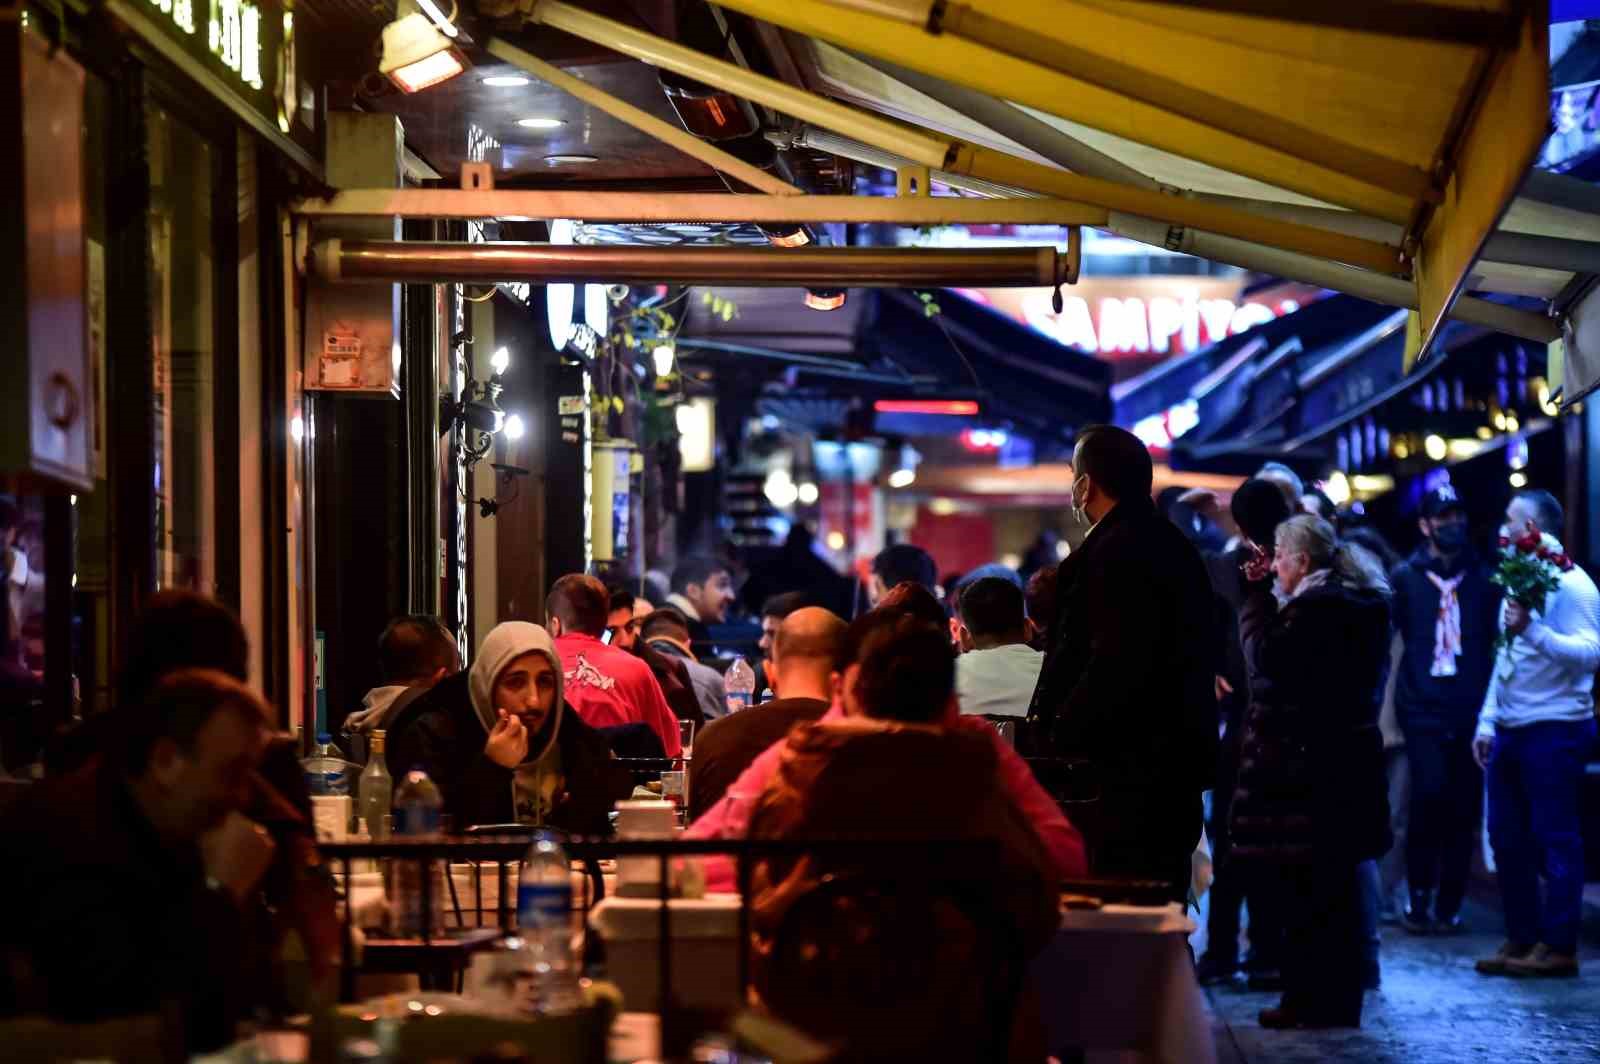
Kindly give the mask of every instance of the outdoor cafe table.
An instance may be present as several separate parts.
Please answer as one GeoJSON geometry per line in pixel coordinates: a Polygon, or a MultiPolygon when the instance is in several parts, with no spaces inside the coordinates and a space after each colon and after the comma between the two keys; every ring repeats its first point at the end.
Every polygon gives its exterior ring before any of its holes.
{"type": "MultiPolygon", "coordinates": [[[[1031,979],[1039,998],[1050,1052],[1061,1056],[1082,1049],[1089,1064],[1138,1061],[1165,1064],[1213,1064],[1215,1057],[1207,1009],[1195,979],[1185,940],[1194,928],[1179,905],[1149,907],[1110,904],[1096,910],[1064,909],[1059,933],[1033,965],[1031,979]]],[[[738,895],[713,894],[701,899],[673,899],[668,906],[673,939],[672,987],[679,1006],[738,1008],[741,998],[738,976],[738,895]]],[[[623,992],[625,1008],[630,1014],[659,1007],[658,948],[659,900],[608,896],[590,913],[590,925],[606,942],[609,974],[623,992]]]]}

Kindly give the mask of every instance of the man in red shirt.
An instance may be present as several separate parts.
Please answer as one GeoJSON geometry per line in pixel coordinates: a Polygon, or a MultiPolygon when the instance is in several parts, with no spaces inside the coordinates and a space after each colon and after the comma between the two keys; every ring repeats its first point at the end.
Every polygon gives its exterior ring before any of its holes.
{"type": "Polygon", "coordinates": [[[606,628],[609,610],[609,594],[599,579],[581,574],[569,574],[556,581],[546,601],[547,625],[561,660],[566,701],[588,725],[597,729],[642,722],[657,734],[668,757],[680,756],[682,747],[677,721],[647,663],[627,651],[607,645],[599,639],[606,628]]]}

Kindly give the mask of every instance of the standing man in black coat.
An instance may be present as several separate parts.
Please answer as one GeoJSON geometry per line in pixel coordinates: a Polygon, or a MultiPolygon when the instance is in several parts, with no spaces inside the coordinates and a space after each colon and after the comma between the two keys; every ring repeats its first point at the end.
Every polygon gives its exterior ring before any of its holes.
{"type": "Polygon", "coordinates": [[[1489,579],[1489,564],[1469,545],[1466,510],[1453,487],[1446,482],[1424,497],[1419,524],[1425,540],[1415,553],[1391,572],[1394,620],[1404,645],[1395,688],[1395,706],[1411,765],[1411,818],[1405,849],[1410,900],[1402,922],[1413,934],[1452,933],[1461,930],[1460,908],[1464,898],[1481,803],[1482,777],[1472,754],[1472,740],[1493,664],[1500,595],[1489,579]]]}
{"type": "Polygon", "coordinates": [[[1143,442],[1121,428],[1094,425],[1080,432],[1074,455],[1073,505],[1094,527],[1061,566],[1047,654],[1029,712],[1028,738],[1034,754],[1085,759],[1100,791],[1099,810],[1088,830],[1094,874],[1166,881],[1176,902],[1187,898],[1191,856],[1201,832],[1201,792],[1212,785],[1219,752],[1214,680],[1220,667],[1216,612],[1208,574],[1196,548],[1151,503],[1152,463],[1143,442]]]}

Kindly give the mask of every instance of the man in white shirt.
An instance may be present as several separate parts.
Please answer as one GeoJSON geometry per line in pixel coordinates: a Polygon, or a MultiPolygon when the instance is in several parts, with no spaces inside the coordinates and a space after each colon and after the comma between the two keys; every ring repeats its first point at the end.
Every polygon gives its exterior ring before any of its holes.
{"type": "MultiPolygon", "coordinates": [[[[1507,597],[1502,608],[1501,628],[1512,644],[1498,652],[1474,741],[1474,755],[1487,771],[1488,824],[1507,922],[1507,941],[1496,955],[1477,962],[1479,973],[1521,976],[1577,976],[1577,944],[1585,872],[1578,797],[1585,765],[1596,744],[1593,679],[1600,662],[1600,590],[1580,567],[1567,569],[1540,611],[1532,611],[1507,597]],[[1547,885],[1542,905],[1539,878],[1547,885]]],[[[1561,505],[1545,491],[1520,491],[1507,507],[1503,541],[1513,541],[1533,530],[1542,534],[1543,546],[1558,559],[1565,556],[1553,533],[1565,525],[1561,505]]]]}
{"type": "Polygon", "coordinates": [[[1024,718],[1036,687],[1044,656],[1027,644],[1031,636],[1021,587],[1002,577],[983,577],[961,588],[958,603],[960,621],[958,636],[963,653],[957,658],[957,691],[961,714],[1024,718]]]}

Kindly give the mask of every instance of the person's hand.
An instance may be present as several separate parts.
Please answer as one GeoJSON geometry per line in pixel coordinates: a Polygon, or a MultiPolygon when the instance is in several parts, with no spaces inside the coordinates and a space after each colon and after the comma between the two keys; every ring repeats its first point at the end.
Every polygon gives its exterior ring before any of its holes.
{"type": "Polygon", "coordinates": [[[1475,735],[1472,744],[1472,751],[1474,759],[1481,769],[1487,769],[1492,750],[1493,740],[1491,736],[1475,735]]]}
{"type": "Polygon", "coordinates": [[[1504,604],[1504,612],[1505,630],[1508,636],[1517,636],[1522,634],[1530,624],[1531,618],[1528,608],[1521,603],[1513,599],[1507,599],[1504,604]]]}
{"type": "Polygon", "coordinates": [[[1272,558],[1256,544],[1248,543],[1249,556],[1240,568],[1247,582],[1255,583],[1266,579],[1271,575],[1272,558]]]}
{"type": "Polygon", "coordinates": [[[1220,504],[1216,493],[1208,489],[1196,488],[1183,493],[1176,501],[1188,506],[1204,516],[1215,518],[1220,514],[1220,504]]]}
{"type": "Polygon", "coordinates": [[[1215,697],[1217,701],[1221,702],[1229,695],[1234,694],[1234,689],[1225,677],[1217,674],[1214,678],[1214,687],[1215,697]]]}
{"type": "Polygon", "coordinates": [[[499,718],[485,746],[484,753],[490,760],[504,768],[513,769],[526,757],[528,750],[528,737],[526,728],[519,717],[502,709],[497,711],[499,718]]]}
{"type": "Polygon", "coordinates": [[[203,834],[199,843],[205,868],[209,876],[221,884],[238,903],[242,904],[259,883],[273,860],[277,845],[264,828],[235,810],[221,824],[203,834]]]}

